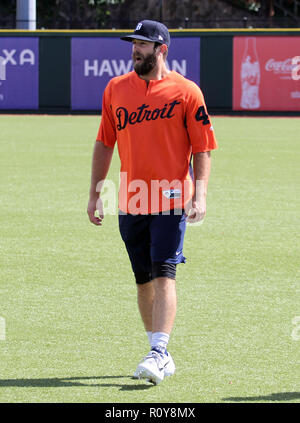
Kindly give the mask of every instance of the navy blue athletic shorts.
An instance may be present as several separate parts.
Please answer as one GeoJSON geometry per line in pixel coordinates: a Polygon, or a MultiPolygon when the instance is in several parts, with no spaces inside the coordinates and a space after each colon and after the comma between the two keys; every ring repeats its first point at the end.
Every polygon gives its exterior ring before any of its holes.
{"type": "Polygon", "coordinates": [[[131,263],[132,269],[135,275],[136,283],[140,284],[148,282],[157,277],[167,277],[175,279],[176,269],[176,265],[180,263],[184,263],[186,259],[183,255],[183,244],[186,225],[186,216],[183,210],[175,213],[171,209],[170,214],[138,215],[123,214],[119,212],[119,227],[121,236],[125,244],[131,263]]]}

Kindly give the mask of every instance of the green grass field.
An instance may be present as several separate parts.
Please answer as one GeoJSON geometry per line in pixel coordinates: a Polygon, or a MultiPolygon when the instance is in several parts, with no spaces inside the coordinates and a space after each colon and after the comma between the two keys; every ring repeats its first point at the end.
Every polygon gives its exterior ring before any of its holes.
{"type": "MultiPolygon", "coordinates": [[[[177,367],[176,374],[157,387],[131,378],[137,364],[148,351],[148,341],[136,306],[136,290],[127,255],[118,231],[117,216],[105,216],[103,228],[96,227],[89,223],[86,211],[90,178],[91,154],[99,123],[99,116],[0,116],[1,233],[0,246],[0,313],[2,325],[0,336],[0,403],[52,402],[149,403],[220,402],[300,402],[300,328],[292,320],[300,315],[299,244],[300,119],[283,118],[212,118],[220,148],[214,152],[209,189],[207,218],[201,227],[188,226],[184,251],[188,263],[177,268],[178,312],[169,347],[177,367]]],[[[116,154],[108,177],[117,183],[119,161],[116,154]]]]}

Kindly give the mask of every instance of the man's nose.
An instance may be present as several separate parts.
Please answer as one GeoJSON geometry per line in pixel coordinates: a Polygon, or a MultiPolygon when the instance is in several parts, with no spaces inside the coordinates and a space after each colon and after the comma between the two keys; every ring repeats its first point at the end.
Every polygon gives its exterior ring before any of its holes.
{"type": "Polygon", "coordinates": [[[133,44],[132,47],[132,51],[133,53],[137,52],[141,52],[139,50],[139,48],[137,44],[133,44]]]}

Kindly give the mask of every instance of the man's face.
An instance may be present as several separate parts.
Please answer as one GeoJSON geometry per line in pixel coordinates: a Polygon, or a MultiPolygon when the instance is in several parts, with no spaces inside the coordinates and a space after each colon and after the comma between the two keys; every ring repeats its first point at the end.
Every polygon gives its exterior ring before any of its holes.
{"type": "Polygon", "coordinates": [[[146,75],[150,72],[156,67],[157,63],[157,52],[154,48],[154,44],[155,43],[141,40],[133,40],[132,45],[132,55],[133,65],[135,72],[139,75],[146,75]]]}

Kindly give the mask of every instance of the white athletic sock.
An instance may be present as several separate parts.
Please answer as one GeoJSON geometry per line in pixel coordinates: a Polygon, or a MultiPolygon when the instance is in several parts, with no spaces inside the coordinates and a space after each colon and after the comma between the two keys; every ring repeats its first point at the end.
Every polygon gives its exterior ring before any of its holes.
{"type": "Polygon", "coordinates": [[[166,349],[169,341],[169,336],[167,333],[159,332],[153,332],[152,335],[151,348],[154,349],[162,350],[164,353],[166,349]]]}
{"type": "Polygon", "coordinates": [[[146,332],[148,337],[148,338],[150,346],[151,346],[152,338],[152,331],[148,331],[146,332]]]}

